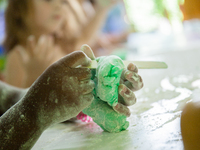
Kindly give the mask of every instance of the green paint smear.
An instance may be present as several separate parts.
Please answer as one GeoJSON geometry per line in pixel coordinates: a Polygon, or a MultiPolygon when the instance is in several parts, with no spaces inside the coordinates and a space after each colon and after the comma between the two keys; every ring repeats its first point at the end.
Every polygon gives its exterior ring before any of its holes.
{"type": "Polygon", "coordinates": [[[126,121],[126,116],[119,114],[111,107],[114,106],[118,103],[118,88],[121,75],[122,72],[124,68],[124,66],[123,62],[119,57],[115,56],[104,56],[96,59],[98,63],[98,66],[96,70],[92,70],[93,74],[92,80],[93,79],[95,83],[95,88],[93,93],[95,98],[91,105],[83,110],[83,114],[84,113],[93,118],[93,121],[99,125],[103,130],[110,132],[119,132],[127,129],[129,125],[129,121],[126,121]]]}

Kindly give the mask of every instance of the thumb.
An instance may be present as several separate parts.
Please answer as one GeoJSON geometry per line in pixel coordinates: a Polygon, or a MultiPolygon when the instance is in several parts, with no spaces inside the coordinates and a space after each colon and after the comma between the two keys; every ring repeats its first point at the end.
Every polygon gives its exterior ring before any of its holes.
{"type": "Polygon", "coordinates": [[[80,51],[76,51],[74,52],[73,52],[67,55],[60,60],[60,63],[67,67],[75,68],[81,66],[89,66],[91,64],[91,60],[84,52],[80,51]]]}
{"type": "Polygon", "coordinates": [[[91,48],[89,48],[91,47],[86,44],[85,44],[83,45],[82,45],[81,49],[91,60],[95,60],[95,57],[93,52],[91,48]]]}

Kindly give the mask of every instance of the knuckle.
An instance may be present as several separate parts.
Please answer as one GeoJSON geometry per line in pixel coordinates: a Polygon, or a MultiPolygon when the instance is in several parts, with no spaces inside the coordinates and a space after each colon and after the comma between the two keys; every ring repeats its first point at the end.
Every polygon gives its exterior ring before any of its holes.
{"type": "Polygon", "coordinates": [[[89,93],[88,96],[87,100],[86,98],[87,102],[91,103],[94,99],[94,95],[91,93],[89,93]]]}
{"type": "Polygon", "coordinates": [[[82,51],[77,51],[77,55],[79,55],[81,57],[85,56],[85,53],[82,51]]]}

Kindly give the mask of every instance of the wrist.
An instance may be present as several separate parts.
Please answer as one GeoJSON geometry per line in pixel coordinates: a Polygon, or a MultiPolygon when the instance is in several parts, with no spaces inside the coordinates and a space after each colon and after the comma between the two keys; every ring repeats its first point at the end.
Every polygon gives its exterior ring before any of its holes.
{"type": "Polygon", "coordinates": [[[31,149],[44,130],[44,128],[38,124],[37,115],[36,117],[35,113],[31,107],[26,107],[28,102],[25,98],[12,107],[5,113],[1,117],[0,126],[3,126],[4,128],[3,132],[0,132],[1,138],[4,141],[1,146],[2,147],[6,149],[31,149]],[[9,143],[12,142],[12,144],[9,143]]]}
{"type": "Polygon", "coordinates": [[[36,127],[38,131],[42,131],[49,127],[50,125],[51,124],[47,122],[44,116],[44,111],[41,104],[42,100],[40,99],[41,97],[41,95],[37,95],[37,91],[40,89],[35,89],[38,87],[33,87],[33,85],[30,89],[32,88],[32,90],[29,90],[23,98],[21,99],[20,104],[22,106],[19,106],[24,108],[22,114],[24,114],[28,117],[25,117],[34,124],[34,127],[36,127]],[[30,92],[31,91],[33,92],[30,92]]]}

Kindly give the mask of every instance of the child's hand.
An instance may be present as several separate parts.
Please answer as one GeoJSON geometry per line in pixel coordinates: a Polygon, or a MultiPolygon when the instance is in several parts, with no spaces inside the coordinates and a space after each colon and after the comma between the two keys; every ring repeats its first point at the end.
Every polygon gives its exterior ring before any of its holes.
{"type": "Polygon", "coordinates": [[[124,114],[128,114],[129,112],[128,108],[123,106],[130,106],[136,103],[136,98],[134,92],[140,90],[143,86],[143,81],[140,75],[138,75],[138,69],[134,64],[130,63],[127,68],[128,69],[124,69],[121,76],[119,90],[119,95],[118,99],[119,101],[119,105],[115,106],[114,109],[118,112],[127,112],[124,114]]]}
{"type": "MultiPolygon", "coordinates": [[[[109,132],[119,132],[127,129],[129,125],[129,121],[126,121],[126,117],[130,116],[130,111],[127,106],[133,105],[136,101],[136,98],[133,92],[138,90],[143,87],[143,83],[141,77],[137,74],[138,70],[136,66],[132,64],[129,64],[128,68],[123,70],[121,77],[121,84],[118,89],[119,96],[117,105],[113,107],[109,106],[107,102],[104,101],[95,95],[95,98],[91,105],[84,109],[83,112],[93,118],[93,121],[98,124],[101,128],[109,132]]],[[[81,50],[85,52],[87,56],[91,58],[92,60],[96,59],[90,47],[86,45],[83,45],[81,49],[81,50]]]]}
{"type": "Polygon", "coordinates": [[[33,79],[33,81],[39,77],[46,68],[54,62],[58,60],[58,58],[61,58],[60,54],[58,50],[54,44],[53,38],[49,36],[44,36],[44,35],[40,37],[37,43],[34,37],[35,36],[30,36],[27,40],[27,45],[25,48],[20,46],[18,48],[19,56],[21,56],[21,62],[24,67],[27,78],[28,77],[32,79],[33,79]]]}
{"type": "MultiPolygon", "coordinates": [[[[135,94],[132,92],[134,92],[142,88],[143,86],[143,82],[141,76],[138,75],[138,68],[133,64],[129,64],[127,68],[128,69],[124,69],[121,76],[120,83],[121,84],[118,89],[119,93],[118,100],[118,104],[112,108],[119,113],[128,117],[130,116],[130,111],[127,106],[131,106],[131,105],[135,104],[136,100],[135,94]]],[[[87,56],[93,60],[95,59],[95,57],[90,47],[86,45],[83,45],[81,49],[84,51],[87,56]]]]}
{"type": "Polygon", "coordinates": [[[38,78],[30,89],[26,96],[31,102],[29,108],[35,108],[36,114],[39,118],[38,120],[43,126],[47,127],[52,124],[64,121],[76,116],[80,111],[86,107],[91,104],[91,103],[94,98],[92,92],[94,87],[94,83],[91,79],[91,74],[90,69],[86,68],[74,68],[81,65],[86,66],[90,64],[90,59],[82,52],[78,51],[64,57],[52,65],[38,78]]]}

